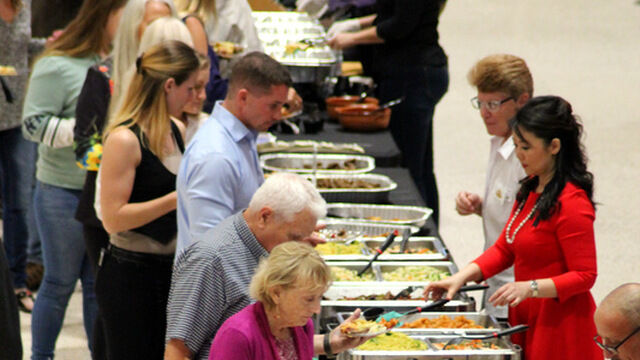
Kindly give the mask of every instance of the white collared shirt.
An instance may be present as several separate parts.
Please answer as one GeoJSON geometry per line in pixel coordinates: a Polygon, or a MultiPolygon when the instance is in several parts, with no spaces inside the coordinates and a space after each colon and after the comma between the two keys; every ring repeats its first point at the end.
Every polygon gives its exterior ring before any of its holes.
{"type": "MultiPolygon", "coordinates": [[[[491,140],[491,146],[482,209],[483,227],[485,239],[485,250],[492,246],[500,235],[509,218],[519,186],[519,181],[526,175],[515,153],[515,147],[512,136],[505,140],[503,137],[494,136],[491,140]]],[[[487,312],[498,317],[506,318],[508,313],[507,307],[502,306],[497,309],[485,300],[503,285],[514,280],[513,268],[510,268],[494,276],[486,282],[490,285],[484,301],[487,312]]]]}

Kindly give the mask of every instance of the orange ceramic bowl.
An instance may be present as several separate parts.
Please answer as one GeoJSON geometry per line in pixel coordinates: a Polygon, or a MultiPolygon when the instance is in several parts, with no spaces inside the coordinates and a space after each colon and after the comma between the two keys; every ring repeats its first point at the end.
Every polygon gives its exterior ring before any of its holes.
{"type": "Polygon", "coordinates": [[[391,109],[387,108],[382,110],[378,110],[378,104],[353,104],[343,107],[337,108],[338,118],[342,127],[346,129],[358,131],[374,131],[384,129],[388,127],[391,113],[391,109]]]}
{"type": "MultiPolygon", "coordinates": [[[[330,97],[326,99],[326,105],[328,114],[331,119],[337,120],[338,118],[337,108],[342,107],[353,104],[361,97],[355,96],[346,95],[344,96],[334,97],[330,97]]],[[[377,105],[379,103],[377,98],[367,97],[363,104],[373,104],[377,105]]]]}

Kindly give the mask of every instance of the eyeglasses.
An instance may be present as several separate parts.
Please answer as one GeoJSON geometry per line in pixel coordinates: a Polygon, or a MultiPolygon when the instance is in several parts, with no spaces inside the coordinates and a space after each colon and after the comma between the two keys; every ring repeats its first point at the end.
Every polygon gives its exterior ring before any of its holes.
{"type": "Polygon", "coordinates": [[[502,104],[509,101],[515,99],[512,97],[508,97],[502,100],[497,100],[485,102],[479,100],[478,97],[473,97],[475,98],[470,99],[472,106],[476,109],[480,110],[483,106],[488,110],[491,112],[494,112],[498,110],[502,104]]]}
{"type": "Polygon", "coordinates": [[[618,348],[620,348],[623,344],[637,333],[640,331],[640,327],[638,327],[621,341],[618,345],[614,346],[605,345],[602,340],[601,336],[598,335],[594,337],[594,340],[597,345],[604,351],[608,352],[609,354],[616,355],[618,354],[618,348]]]}

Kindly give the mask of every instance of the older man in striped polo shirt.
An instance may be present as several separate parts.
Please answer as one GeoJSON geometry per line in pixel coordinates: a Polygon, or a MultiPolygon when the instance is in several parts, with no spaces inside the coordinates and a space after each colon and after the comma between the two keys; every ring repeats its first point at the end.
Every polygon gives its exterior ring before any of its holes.
{"type": "MultiPolygon", "coordinates": [[[[217,331],[224,321],[251,303],[248,291],[248,286],[261,258],[268,255],[269,251],[279,244],[288,241],[305,241],[310,237],[316,226],[317,219],[324,217],[326,213],[326,203],[309,181],[297,175],[280,173],[270,176],[254,195],[247,209],[228,218],[193,242],[176,260],[168,303],[165,359],[208,359],[211,343],[217,331]]],[[[314,341],[315,353],[324,353],[328,350],[338,352],[358,345],[363,341],[345,337],[338,331],[330,335],[330,350],[324,347],[324,335],[317,335],[314,341]]]]}

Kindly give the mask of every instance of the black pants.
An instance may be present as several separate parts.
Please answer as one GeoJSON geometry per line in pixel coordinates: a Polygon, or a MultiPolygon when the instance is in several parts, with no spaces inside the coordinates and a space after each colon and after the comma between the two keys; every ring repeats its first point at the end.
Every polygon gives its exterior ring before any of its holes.
{"type": "Polygon", "coordinates": [[[427,206],[433,209],[434,222],[439,223],[439,205],[437,184],[434,172],[433,139],[433,116],[436,105],[447,91],[449,82],[448,67],[414,66],[388,68],[379,79],[379,95],[381,103],[398,98],[404,97],[404,101],[400,104],[393,107],[390,122],[390,130],[395,142],[401,151],[403,160],[403,166],[407,167],[419,191],[427,206]]]}
{"type": "Polygon", "coordinates": [[[0,360],[18,360],[22,359],[23,352],[21,342],[20,323],[17,300],[14,291],[12,279],[10,277],[8,262],[6,258],[4,248],[0,245],[0,360]]]}
{"type": "MultiPolygon", "coordinates": [[[[109,235],[102,227],[98,227],[84,223],[83,226],[83,233],[87,254],[94,274],[97,274],[99,258],[102,250],[108,247],[109,241],[109,235]]],[[[99,312],[97,313],[93,333],[93,343],[92,360],[107,360],[106,355],[107,351],[105,343],[104,324],[99,312]]]]}
{"type": "Polygon", "coordinates": [[[165,342],[166,316],[166,309],[170,285],[173,260],[173,255],[156,255],[127,251],[111,245],[105,252],[97,274],[96,285],[96,294],[99,307],[99,312],[104,328],[108,359],[118,360],[163,359],[165,342]]]}

